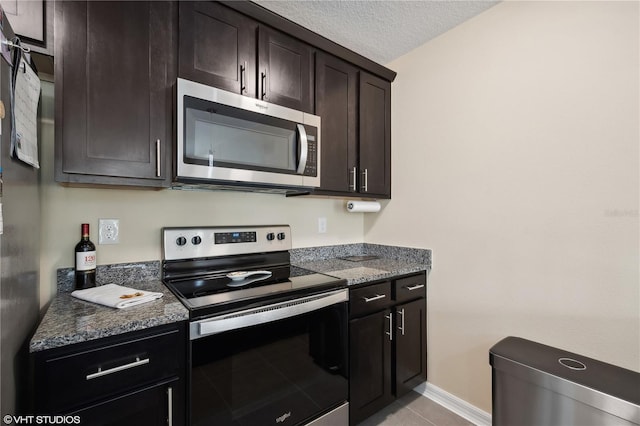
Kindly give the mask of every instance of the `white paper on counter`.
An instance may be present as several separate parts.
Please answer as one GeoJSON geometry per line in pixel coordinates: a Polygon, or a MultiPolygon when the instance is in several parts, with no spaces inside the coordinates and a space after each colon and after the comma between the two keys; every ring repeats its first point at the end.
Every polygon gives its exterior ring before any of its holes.
{"type": "Polygon", "coordinates": [[[87,301],[100,304],[114,308],[122,309],[153,301],[164,296],[158,292],[149,292],[135,289],[114,284],[106,284],[88,289],[72,291],[71,296],[87,301]]]}

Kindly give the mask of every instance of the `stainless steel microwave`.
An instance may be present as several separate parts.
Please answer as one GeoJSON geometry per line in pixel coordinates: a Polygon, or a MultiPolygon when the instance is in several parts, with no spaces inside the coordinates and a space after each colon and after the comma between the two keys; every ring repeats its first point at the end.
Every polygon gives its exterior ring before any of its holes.
{"type": "Polygon", "coordinates": [[[204,185],[224,188],[276,192],[285,192],[312,188],[320,186],[320,160],[321,156],[320,117],[183,79],[177,79],[177,141],[175,175],[176,186],[200,186],[204,185]]]}

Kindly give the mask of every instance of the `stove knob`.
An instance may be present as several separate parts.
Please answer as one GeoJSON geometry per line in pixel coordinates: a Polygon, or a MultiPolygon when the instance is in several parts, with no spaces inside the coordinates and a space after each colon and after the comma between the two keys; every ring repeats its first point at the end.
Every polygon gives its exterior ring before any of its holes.
{"type": "Polygon", "coordinates": [[[273,241],[275,237],[275,234],[273,233],[268,233],[267,236],[267,240],[269,241],[273,241]]]}
{"type": "Polygon", "coordinates": [[[285,238],[285,233],[281,232],[277,234],[277,239],[280,240],[284,240],[285,238]]]}
{"type": "Polygon", "coordinates": [[[196,236],[192,237],[191,241],[193,245],[198,245],[200,244],[202,240],[200,236],[196,236]]]}
{"type": "Polygon", "coordinates": [[[179,246],[183,246],[185,245],[187,241],[185,237],[181,236],[176,239],[176,244],[179,246]]]}

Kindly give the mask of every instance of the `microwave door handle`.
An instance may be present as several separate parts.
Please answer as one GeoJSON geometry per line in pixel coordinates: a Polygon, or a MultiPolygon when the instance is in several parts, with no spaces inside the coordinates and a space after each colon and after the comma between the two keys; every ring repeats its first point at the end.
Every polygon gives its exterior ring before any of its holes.
{"type": "Polygon", "coordinates": [[[308,141],[306,131],[302,124],[297,124],[297,129],[300,137],[301,147],[299,160],[298,165],[297,174],[302,175],[306,167],[308,154],[308,141]]]}

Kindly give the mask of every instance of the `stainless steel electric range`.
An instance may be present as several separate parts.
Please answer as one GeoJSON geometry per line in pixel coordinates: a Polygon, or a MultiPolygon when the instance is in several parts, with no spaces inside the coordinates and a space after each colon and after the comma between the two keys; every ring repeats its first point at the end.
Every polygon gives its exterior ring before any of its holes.
{"type": "Polygon", "coordinates": [[[289,225],[261,226],[164,228],[162,232],[163,252],[163,281],[190,311],[190,334],[189,422],[193,425],[343,425],[348,425],[348,292],[344,280],[295,267],[290,264],[291,232],[289,225]]]}

